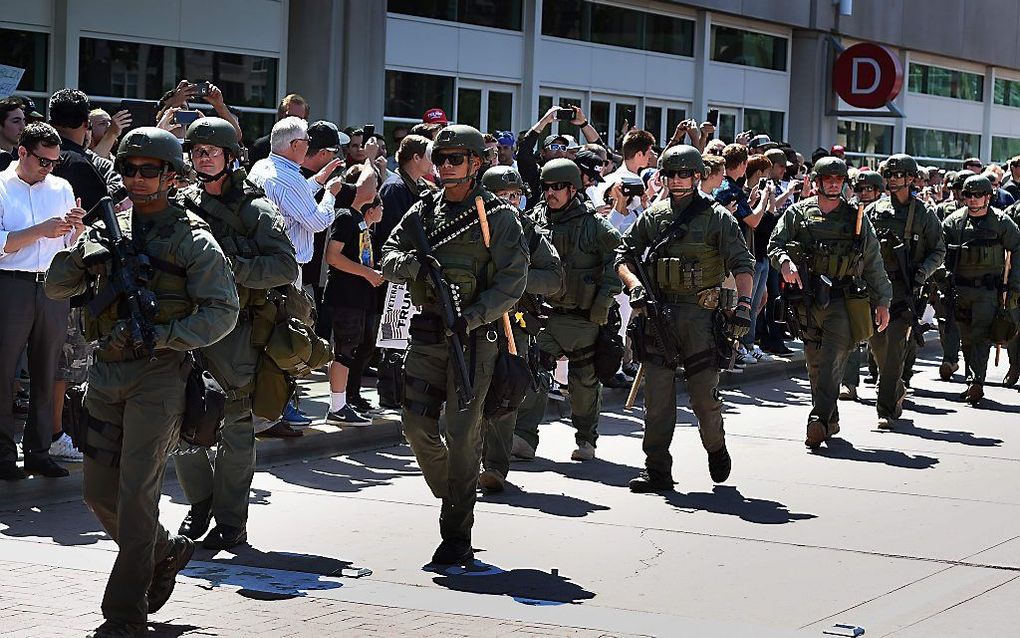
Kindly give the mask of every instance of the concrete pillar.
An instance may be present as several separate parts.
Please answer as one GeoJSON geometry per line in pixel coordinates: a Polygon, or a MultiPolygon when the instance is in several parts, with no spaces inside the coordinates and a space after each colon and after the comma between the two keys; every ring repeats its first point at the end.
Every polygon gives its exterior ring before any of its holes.
{"type": "MultiPolygon", "coordinates": [[[[906,113],[906,98],[908,91],[909,65],[910,61],[909,56],[909,51],[902,49],[900,51],[900,61],[904,74],[903,84],[899,94],[893,102],[900,112],[906,113]]],[[[893,127],[893,153],[906,153],[906,117],[902,118],[893,118],[891,123],[893,127]]]]}
{"type": "Polygon", "coordinates": [[[834,143],[837,133],[837,117],[825,115],[827,108],[832,101],[831,76],[830,72],[833,58],[825,34],[817,31],[795,30],[793,34],[791,62],[789,112],[789,142],[806,156],[819,146],[829,147],[834,143]]]}
{"type": "Polygon", "coordinates": [[[522,81],[514,128],[515,132],[529,128],[537,118],[539,87],[539,83],[536,72],[536,48],[541,37],[543,0],[525,0],[522,9],[523,56],[522,65],[522,81]]]}
{"type": "Polygon", "coordinates": [[[985,164],[989,163],[993,160],[992,155],[992,132],[991,123],[994,100],[995,67],[991,66],[986,66],[984,75],[983,98],[983,114],[982,129],[980,149],[980,157],[985,164]]]}
{"type": "MultiPolygon", "coordinates": [[[[711,55],[710,45],[711,31],[711,14],[706,11],[698,11],[695,19],[694,42],[695,72],[691,111],[688,116],[703,121],[707,117],[708,101],[705,86],[705,79],[711,55]]],[[[663,134],[667,139],[674,131],[663,130],[663,134]]]]}
{"type": "Polygon", "coordinates": [[[375,123],[377,131],[382,132],[385,100],[386,18],[386,0],[346,0],[343,43],[344,59],[340,81],[341,103],[340,121],[355,126],[370,122],[375,123]]]}

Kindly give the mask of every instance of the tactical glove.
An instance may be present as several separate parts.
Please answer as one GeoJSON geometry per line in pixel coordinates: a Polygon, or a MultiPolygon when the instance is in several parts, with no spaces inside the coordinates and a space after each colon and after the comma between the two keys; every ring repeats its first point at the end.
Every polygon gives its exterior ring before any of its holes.
{"type": "Polygon", "coordinates": [[[431,255],[427,256],[417,255],[416,253],[414,262],[416,269],[414,279],[416,281],[423,282],[427,282],[428,275],[430,267],[442,272],[441,264],[431,255]],[[429,267],[425,267],[427,263],[429,267]]]}
{"type": "Polygon", "coordinates": [[[635,286],[630,290],[629,297],[630,304],[632,309],[638,309],[645,306],[647,299],[646,292],[643,286],[639,284],[635,286]]]}
{"type": "Polygon", "coordinates": [[[751,325],[751,311],[749,307],[745,305],[738,305],[728,321],[731,335],[738,339],[742,338],[749,333],[751,325]]]}

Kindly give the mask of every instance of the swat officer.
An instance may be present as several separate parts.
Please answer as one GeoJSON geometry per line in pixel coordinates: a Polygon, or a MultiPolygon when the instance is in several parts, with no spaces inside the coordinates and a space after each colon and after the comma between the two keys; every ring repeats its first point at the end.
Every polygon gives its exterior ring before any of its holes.
{"type": "MultiPolygon", "coordinates": [[[[538,336],[542,321],[541,301],[544,296],[554,295],[562,290],[564,275],[559,257],[546,232],[527,211],[519,214],[530,257],[530,261],[525,292],[511,314],[514,340],[519,354],[528,358],[535,382],[518,410],[495,419],[487,419],[483,447],[482,470],[478,483],[487,491],[503,491],[508,472],[518,414],[531,415],[527,418],[543,419],[549,384],[549,375],[538,362],[538,336]]],[[[482,183],[485,188],[518,208],[526,185],[518,171],[510,166],[494,166],[483,174],[482,183]]]]}
{"type": "MultiPolygon", "coordinates": [[[[1017,384],[1020,379],[1020,331],[1006,344],[1006,349],[1009,363],[1009,367],[1007,372],[1003,379],[1003,385],[1006,387],[1011,387],[1017,384]]],[[[1020,201],[1007,209],[1005,212],[1020,228],[1020,201]]],[[[1015,257],[1015,259],[1020,259],[1020,257],[1015,257]]]]}
{"type": "Polygon", "coordinates": [[[220,440],[212,457],[202,451],[174,456],[176,473],[191,508],[178,533],[197,541],[205,534],[214,515],[218,524],[202,543],[208,549],[228,549],[245,542],[249,490],[254,473],[255,439],[251,398],[259,352],[252,344],[252,317],[255,310],[267,301],[267,289],[294,281],[299,274],[294,249],[286,234],[282,218],[274,206],[247,180],[244,169],[235,167],[241,153],[234,128],[227,120],[206,116],[192,123],[185,133],[184,148],[190,155],[199,183],[179,194],[178,203],[205,221],[231,264],[241,308],[237,324],[227,336],[201,351],[209,370],[227,393],[228,400],[220,440]]]}
{"type": "Polygon", "coordinates": [[[813,178],[817,195],[802,200],[789,208],[780,220],[770,239],[769,255],[774,267],[781,272],[787,287],[802,292],[794,311],[804,345],[812,393],[812,408],[809,414],[805,444],[812,450],[839,431],[838,388],[850,350],[872,335],[872,321],[880,333],[888,326],[892,287],[884,269],[877,237],[861,206],[856,212],[841,195],[848,172],[846,163],[838,157],[824,157],[815,163],[813,178]]]}
{"type": "MultiPolygon", "coordinates": [[[[583,187],[580,170],[574,162],[561,158],[548,161],[541,169],[540,181],[544,196],[532,211],[537,221],[551,231],[552,241],[564,268],[564,288],[545,299],[552,309],[545,327],[538,336],[538,344],[547,367],[551,368],[563,354],[568,358],[568,390],[577,447],[571,455],[572,460],[583,461],[594,459],[601,399],[602,387],[595,373],[596,342],[600,327],[606,324],[616,295],[623,289],[613,265],[620,236],[604,216],[596,214],[594,208],[583,199],[583,187]]],[[[544,409],[519,414],[515,434],[527,446],[516,445],[523,455],[533,457],[538,444],[538,429],[544,409]]]]}
{"type": "Polygon", "coordinates": [[[131,210],[118,214],[122,234],[130,240],[132,253],[147,256],[152,272],[147,288],[155,295],[154,345],[135,342],[122,298],[110,284],[110,249],[100,223],[89,229],[74,246],[57,254],[47,274],[46,291],[53,298],[65,298],[84,293],[91,299],[84,314],[87,340],[100,340],[95,363],[90,370],[85,404],[89,417],[84,443],[83,498],[120,549],[105,591],[101,610],[106,620],[92,635],[98,638],[144,635],[147,614],[157,611],[170,597],[176,573],[190,560],[195,542],[182,535],[170,537],[158,520],[158,504],[167,454],[175,446],[185,405],[185,382],[189,367],[187,351],[213,344],[231,331],[238,317],[238,298],[227,260],[204,221],[168,202],[168,191],[175,177],[186,169],[179,141],[165,130],[144,126],[128,133],[120,144],[115,161],[133,205],[131,210]]]}
{"type": "Polygon", "coordinates": [[[629,292],[631,305],[637,313],[644,309],[648,293],[653,292],[666,319],[668,334],[657,334],[650,321],[644,323],[643,330],[635,336],[636,352],[644,368],[646,413],[643,444],[647,470],[628,484],[633,492],[672,490],[670,445],[676,421],[675,378],[677,365],[682,363],[692,407],[697,418],[703,445],[708,454],[710,475],[714,482],[724,482],[730,474],[731,460],[725,444],[721,401],[718,392],[720,354],[715,323],[718,314],[732,307],[720,286],[729,272],[735,276],[738,300],[728,320],[730,336],[738,340],[750,330],[754,262],[735,218],[727,210],[703,195],[697,185],[707,171],[698,149],[680,144],[664,151],[657,166],[670,196],[647,209],[624,235],[616,260],[617,272],[629,292]],[[638,257],[643,260],[654,291],[647,290],[634,272],[638,257]],[[672,340],[681,359],[672,362],[665,358],[661,340],[672,340]]]}
{"type": "Polygon", "coordinates": [[[433,494],[442,501],[440,528],[442,541],[432,557],[433,563],[442,565],[461,564],[472,561],[471,533],[481,450],[481,413],[497,353],[497,328],[492,325],[516,303],[525,290],[529,255],[515,209],[483,188],[477,178],[486,149],[481,132],[467,125],[453,125],[438,132],[431,155],[443,188],[416,201],[383,246],[382,271],[388,281],[409,284],[413,303],[421,306],[421,313],[412,320],[410,345],[405,362],[405,395],[402,412],[404,432],[433,494]],[[473,379],[475,398],[460,409],[446,332],[434,292],[425,282],[427,258],[416,250],[408,224],[419,215],[437,266],[442,268],[443,277],[459,290],[460,312],[453,330],[461,334],[473,379]],[[485,247],[474,203],[479,195],[484,201],[493,244],[485,247]],[[438,421],[444,401],[447,405],[445,436],[440,435],[438,421]]]}
{"type": "Polygon", "coordinates": [[[914,158],[906,154],[894,154],[886,160],[883,174],[890,197],[871,204],[865,212],[876,231],[887,276],[892,284],[891,320],[887,329],[873,335],[869,341],[879,369],[877,399],[878,425],[879,429],[892,429],[901,414],[906,391],[902,378],[909,348],[914,342],[911,334],[912,320],[917,310],[917,301],[927,281],[943,263],[946,254],[940,223],[934,211],[912,193],[910,185],[918,174],[918,167],[914,158]]]}
{"type": "Polygon", "coordinates": [[[951,310],[960,328],[968,388],[960,398],[976,406],[982,398],[988,360],[1002,292],[1007,292],[1007,308],[1015,309],[1020,291],[1020,260],[1012,259],[1009,271],[1005,271],[1008,253],[1020,255],[1020,232],[1015,222],[1002,212],[990,206],[994,190],[987,177],[977,175],[966,178],[962,190],[963,206],[942,222],[949,254],[947,261],[954,274],[956,305],[951,310]]]}
{"type": "MultiPolygon", "coordinates": [[[[939,325],[939,336],[943,354],[939,370],[940,378],[944,381],[950,380],[953,374],[959,370],[960,334],[959,327],[954,316],[947,312],[948,282],[948,264],[944,264],[935,275],[938,297],[934,307],[939,325]]],[[[950,178],[947,174],[947,181],[950,185],[951,197],[939,204],[935,213],[941,222],[963,205],[961,191],[967,178],[974,174],[968,170],[961,170],[950,178]]]]}

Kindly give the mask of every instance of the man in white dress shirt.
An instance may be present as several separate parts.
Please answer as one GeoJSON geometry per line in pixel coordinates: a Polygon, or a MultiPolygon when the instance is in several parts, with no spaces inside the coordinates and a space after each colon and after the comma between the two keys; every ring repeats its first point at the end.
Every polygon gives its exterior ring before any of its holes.
{"type": "Polygon", "coordinates": [[[72,244],[84,229],[82,218],[85,214],[67,181],[50,174],[60,157],[60,137],[53,127],[43,122],[25,126],[15,150],[18,160],[0,173],[0,328],[0,480],[18,480],[30,473],[51,477],[67,476],[68,472],[49,457],[49,450],[54,430],[54,382],[57,377],[58,360],[66,335],[70,303],[49,299],[42,288],[45,273],[57,251],[72,244]],[[17,455],[13,410],[13,382],[19,357],[27,345],[30,378],[30,408],[23,439],[24,471],[16,465],[17,455]]]}

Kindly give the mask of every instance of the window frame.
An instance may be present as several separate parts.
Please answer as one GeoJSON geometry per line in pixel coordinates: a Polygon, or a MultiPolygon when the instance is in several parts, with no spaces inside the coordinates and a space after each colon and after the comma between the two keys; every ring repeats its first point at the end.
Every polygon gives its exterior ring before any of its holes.
{"type": "MultiPolygon", "coordinates": [[[[17,23],[11,23],[0,21],[0,29],[11,31],[20,31],[31,33],[42,34],[46,36],[46,59],[44,67],[44,90],[26,90],[19,87],[15,89],[13,95],[43,98],[48,98],[52,84],[54,59],[54,36],[53,29],[41,26],[17,23]]],[[[29,74],[29,69],[25,68],[25,74],[29,74]]]]}
{"type": "Polygon", "coordinates": [[[707,37],[708,62],[740,69],[780,74],[786,76],[790,76],[792,63],[792,34],[766,30],[756,26],[752,28],[748,25],[724,20],[712,22],[709,26],[707,37]],[[767,36],[785,41],[785,53],[782,70],[777,69],[714,59],[715,28],[722,28],[746,32],[751,34],[767,36]]]}
{"type": "MultiPolygon", "coordinates": [[[[637,52],[647,55],[662,56],[668,59],[680,59],[694,61],[697,55],[696,44],[697,21],[695,16],[684,13],[674,13],[654,12],[642,8],[612,3],[596,2],[589,0],[581,0],[583,4],[581,18],[581,37],[576,39],[558,35],[545,34],[544,29],[545,19],[542,20],[543,29],[538,30],[537,36],[554,41],[568,43],[580,43],[592,47],[603,47],[608,50],[630,52],[637,52]],[[594,4],[598,4],[635,11],[644,14],[645,26],[649,17],[667,18],[685,21],[691,24],[691,54],[666,53],[651,49],[645,48],[646,34],[647,27],[643,26],[641,36],[641,47],[633,47],[595,42],[590,39],[591,16],[589,7],[594,4]]],[[[543,4],[543,12],[546,5],[550,5],[554,0],[545,0],[543,4]]]]}
{"type": "Polygon", "coordinates": [[[447,26],[454,24],[467,28],[488,29],[498,33],[511,33],[524,34],[526,1],[520,0],[520,12],[519,19],[521,27],[516,29],[497,27],[466,22],[459,20],[460,0],[455,0],[454,13],[454,19],[447,19],[404,13],[397,11],[392,11],[387,5],[387,16],[391,15],[406,19],[418,20],[439,25],[447,26]]]}
{"type": "MultiPolygon", "coordinates": [[[[954,67],[917,60],[909,60],[904,78],[907,91],[909,94],[934,98],[949,99],[962,101],[968,103],[973,103],[984,104],[984,97],[985,85],[989,78],[982,73],[954,67]],[[934,68],[953,73],[975,76],[981,80],[981,85],[978,98],[974,99],[949,95],[942,95],[938,94],[912,90],[910,86],[911,70],[915,65],[919,67],[924,67],[929,69],[934,68]]],[[[994,105],[994,83],[992,89],[994,105]]]]}

